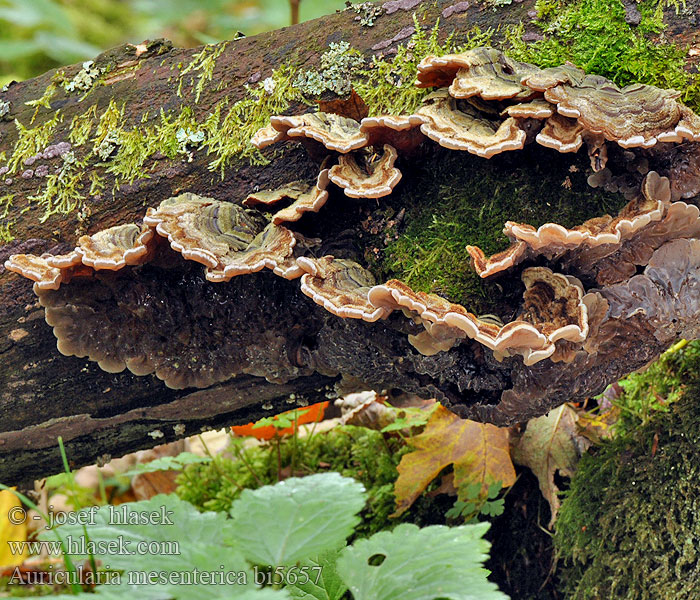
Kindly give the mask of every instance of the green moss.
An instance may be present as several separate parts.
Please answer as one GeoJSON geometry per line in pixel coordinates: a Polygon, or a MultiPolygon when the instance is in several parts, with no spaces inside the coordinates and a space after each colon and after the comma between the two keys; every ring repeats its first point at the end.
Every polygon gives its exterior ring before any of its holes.
{"type": "Polygon", "coordinates": [[[69,139],[72,146],[77,147],[81,146],[86,143],[89,139],[97,119],[97,105],[92,105],[87,111],[80,115],[75,116],[71,122],[69,133],[69,139]]]}
{"type": "MultiPolygon", "coordinates": [[[[338,426],[328,431],[298,440],[294,472],[299,475],[333,471],[360,481],[367,489],[368,501],[361,515],[362,520],[355,531],[355,537],[364,537],[403,521],[427,524],[437,520],[444,523],[444,511],[437,511],[429,498],[422,497],[399,519],[388,518],[395,509],[393,487],[398,474],[396,468],[403,454],[411,450],[400,439],[388,437],[374,430],[351,426],[338,426]]],[[[203,510],[227,511],[243,489],[255,489],[261,486],[276,483],[278,479],[278,466],[289,472],[295,445],[290,437],[280,444],[280,463],[273,443],[243,449],[240,439],[231,440],[234,456],[244,459],[216,455],[211,463],[189,465],[178,479],[177,495],[203,510]]]]}
{"type": "Polygon", "coordinates": [[[250,140],[258,129],[267,126],[272,115],[280,114],[287,110],[292,102],[306,102],[302,93],[291,84],[297,72],[289,65],[283,65],[272,73],[273,86],[268,86],[269,93],[261,82],[255,87],[249,87],[245,96],[233,104],[226,111],[226,102],[220,102],[202,125],[206,138],[202,145],[207,147],[209,153],[218,155],[209,165],[210,170],[219,170],[223,176],[225,168],[232,158],[247,158],[254,164],[263,164],[267,162],[259,151],[250,144],[250,140]]]}
{"type": "Polygon", "coordinates": [[[554,540],[557,551],[565,563],[559,578],[567,588],[569,600],[612,598],[623,600],[676,600],[682,598],[695,598],[700,587],[700,511],[698,505],[700,494],[700,463],[697,456],[700,443],[700,390],[698,383],[700,363],[696,354],[691,379],[684,382],[689,388],[669,413],[656,413],[649,422],[633,431],[601,446],[596,453],[582,458],[560,511],[554,540]]]}
{"type": "Polygon", "coordinates": [[[58,214],[67,214],[80,207],[85,197],[81,192],[82,182],[85,175],[85,168],[87,160],[78,161],[73,152],[68,152],[63,157],[63,163],[58,173],[52,173],[45,178],[45,184],[32,196],[27,199],[36,203],[45,210],[39,220],[43,223],[53,215],[58,214]]]}
{"type": "Polygon", "coordinates": [[[422,100],[431,90],[418,88],[415,85],[417,66],[424,57],[430,54],[440,56],[450,53],[490,44],[494,33],[491,29],[483,31],[476,27],[469,31],[463,44],[457,45],[454,40],[454,34],[450,34],[442,44],[438,40],[439,22],[428,32],[421,27],[418,20],[414,18],[416,31],[406,43],[398,46],[396,54],[392,60],[373,58],[370,68],[358,71],[361,78],[353,83],[354,88],[368,106],[370,115],[391,114],[412,114],[420,105],[422,100]]]}
{"type": "MultiPolygon", "coordinates": [[[[589,72],[605,76],[620,85],[636,82],[677,89],[683,92],[682,100],[695,110],[700,112],[700,76],[690,74],[684,69],[687,52],[683,47],[653,37],[663,32],[666,26],[663,21],[663,3],[656,0],[644,0],[638,5],[643,19],[637,27],[625,23],[625,8],[619,0],[580,0],[572,2],[564,0],[537,0],[539,23],[546,39],[527,45],[521,39],[523,26],[506,29],[506,38],[510,46],[508,52],[513,58],[546,67],[559,65],[569,60],[589,72]]],[[[675,6],[679,8],[677,2],[670,2],[675,6]]]]}
{"type": "Polygon", "coordinates": [[[28,158],[43,150],[49,143],[58,123],[62,121],[63,117],[60,111],[56,111],[51,119],[48,120],[44,123],[33,128],[26,127],[16,119],[15,120],[18,136],[13,152],[7,163],[9,175],[15,173],[23,162],[28,158]]]}
{"type": "Polygon", "coordinates": [[[660,358],[647,368],[640,372],[631,374],[619,381],[622,392],[614,403],[621,411],[620,416],[615,425],[615,434],[623,436],[652,419],[656,413],[668,411],[673,403],[682,395],[688,380],[700,378],[700,341],[688,342],[683,340],[663,353],[660,358]]]}
{"type": "Polygon", "coordinates": [[[398,239],[389,243],[384,252],[382,267],[384,276],[397,277],[418,290],[437,293],[482,313],[497,312],[499,293],[492,283],[480,279],[472,269],[466,245],[478,245],[487,255],[505,249],[509,243],[502,231],[505,222],[510,220],[538,226],[553,220],[570,228],[589,218],[607,213],[614,214],[626,203],[623,197],[590,189],[586,181],[587,157],[580,155],[564,155],[540,148],[528,147],[519,153],[506,153],[487,160],[457,151],[438,150],[416,169],[405,170],[399,197],[393,201],[397,211],[402,206],[412,206],[411,211],[406,214],[405,229],[398,239]],[[569,171],[573,161],[575,172],[569,171]]]}
{"type": "Polygon", "coordinates": [[[0,219],[4,219],[8,217],[16,194],[8,194],[0,197],[0,219]]]}
{"type": "Polygon", "coordinates": [[[216,61],[226,48],[228,42],[224,42],[216,45],[207,45],[198,53],[192,56],[192,60],[180,74],[177,95],[182,98],[182,88],[185,75],[195,72],[198,73],[196,84],[192,82],[195,93],[195,103],[199,102],[200,97],[205,85],[212,80],[216,61]]]}
{"type": "Polygon", "coordinates": [[[8,243],[14,240],[15,238],[11,230],[15,223],[0,223],[0,243],[8,243]]]}
{"type": "Polygon", "coordinates": [[[58,89],[58,85],[56,81],[56,76],[55,76],[45,90],[43,96],[37,99],[25,102],[25,105],[36,107],[34,113],[30,122],[30,124],[34,122],[38,113],[40,106],[50,110],[51,108],[50,102],[58,89]]]}

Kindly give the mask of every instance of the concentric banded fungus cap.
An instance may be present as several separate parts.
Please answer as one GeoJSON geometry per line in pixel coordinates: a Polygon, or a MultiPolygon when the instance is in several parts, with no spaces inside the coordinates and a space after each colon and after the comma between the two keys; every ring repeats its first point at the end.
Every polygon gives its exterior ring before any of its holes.
{"type": "Polygon", "coordinates": [[[587,308],[583,302],[584,290],[579,280],[571,276],[555,273],[545,267],[534,267],[523,270],[522,280],[526,288],[523,298],[523,307],[518,317],[535,325],[553,343],[561,339],[573,342],[581,342],[586,339],[588,329],[587,308]]]}
{"type": "Polygon", "coordinates": [[[371,273],[354,261],[342,259],[336,259],[331,256],[325,256],[319,259],[314,259],[307,257],[301,257],[296,260],[299,265],[306,272],[301,279],[301,291],[315,302],[339,317],[361,319],[365,321],[372,322],[385,317],[392,311],[374,307],[367,300],[367,293],[375,281],[371,273]]]}
{"type": "Polygon", "coordinates": [[[315,185],[309,185],[300,181],[293,182],[275,190],[268,190],[251,194],[242,202],[245,206],[268,205],[277,203],[283,200],[293,200],[292,204],[274,214],[272,218],[272,224],[279,224],[298,220],[307,212],[318,212],[325,204],[328,198],[328,193],[326,189],[330,180],[328,169],[322,169],[319,174],[315,185]]]}
{"type": "Polygon", "coordinates": [[[543,92],[560,84],[569,84],[577,86],[582,84],[586,76],[585,70],[576,67],[573,63],[567,62],[563,65],[542,69],[538,69],[521,77],[520,83],[525,86],[535,91],[543,92]]]}
{"type": "Polygon", "coordinates": [[[257,272],[267,267],[283,277],[290,279],[297,277],[299,273],[288,260],[292,255],[297,240],[291,231],[284,227],[270,223],[262,232],[257,235],[243,251],[228,254],[220,258],[220,265],[216,268],[207,268],[206,279],[213,282],[227,281],[236,276],[257,272]]]}
{"type": "Polygon", "coordinates": [[[681,94],[674,90],[665,90],[643,84],[632,84],[621,89],[602,77],[587,75],[582,83],[576,86],[561,84],[546,90],[545,97],[548,101],[557,104],[558,113],[576,119],[587,131],[603,134],[607,140],[614,141],[623,147],[652,147],[659,141],[680,141],[684,139],[700,139],[700,118],[681,106],[675,99],[681,94]]]}
{"type": "Polygon", "coordinates": [[[79,245],[75,250],[81,256],[82,263],[97,270],[101,269],[116,270],[120,269],[127,265],[140,264],[146,260],[149,250],[149,244],[153,237],[153,230],[146,226],[142,227],[134,224],[127,224],[109,228],[96,233],[91,236],[82,236],[79,240],[79,245]]]}
{"type": "Polygon", "coordinates": [[[444,87],[449,85],[449,93],[456,98],[467,98],[477,95],[486,100],[500,100],[514,98],[528,98],[533,96],[533,91],[522,85],[520,80],[529,74],[539,70],[532,65],[512,60],[496,49],[485,47],[480,47],[463,53],[445,55],[440,57],[428,56],[418,65],[417,87],[444,87]]]}
{"type": "Polygon", "coordinates": [[[234,204],[200,196],[190,193],[185,193],[162,202],[157,209],[149,208],[144,219],[145,224],[156,229],[159,235],[167,237],[172,248],[183,255],[186,260],[193,260],[213,269],[221,265],[222,257],[245,250],[264,225],[264,221],[252,212],[234,204]]]}
{"type": "Polygon", "coordinates": [[[445,148],[459,150],[465,150],[480,157],[488,158],[504,151],[523,149],[526,139],[526,132],[520,129],[515,118],[509,117],[503,121],[494,121],[486,118],[470,105],[464,104],[464,111],[457,108],[456,100],[449,95],[446,90],[438,90],[425,98],[423,106],[416,112],[427,119],[421,127],[422,132],[445,148]]]}
{"type": "Polygon", "coordinates": [[[544,126],[535,139],[539,144],[556,150],[562,153],[578,151],[583,143],[583,134],[585,130],[583,126],[576,120],[557,114],[546,119],[544,126]]]}
{"type": "Polygon", "coordinates": [[[528,102],[524,102],[507,106],[501,113],[501,116],[509,116],[519,118],[545,119],[551,117],[556,112],[556,106],[548,102],[542,98],[536,98],[528,102]]]}
{"type": "Polygon", "coordinates": [[[66,282],[66,275],[71,271],[72,267],[66,267],[62,268],[51,266],[48,261],[49,258],[55,258],[50,255],[45,255],[41,257],[28,254],[17,254],[9,257],[4,264],[5,268],[35,282],[35,289],[46,290],[58,290],[62,282],[66,282]]]}
{"type": "Polygon", "coordinates": [[[368,142],[367,136],[360,131],[360,124],[353,119],[332,113],[317,112],[294,116],[271,116],[270,125],[258,131],[251,140],[252,144],[259,148],[263,148],[270,144],[284,139],[305,138],[316,140],[328,149],[343,153],[367,146],[368,142]],[[282,137],[273,135],[273,130],[281,133],[282,137]]]}
{"type": "Polygon", "coordinates": [[[401,179],[402,175],[400,171],[393,166],[397,157],[397,152],[392,146],[385,144],[381,155],[355,152],[351,154],[340,155],[338,164],[330,168],[329,179],[344,190],[345,195],[354,198],[379,198],[390,194],[401,179]]]}

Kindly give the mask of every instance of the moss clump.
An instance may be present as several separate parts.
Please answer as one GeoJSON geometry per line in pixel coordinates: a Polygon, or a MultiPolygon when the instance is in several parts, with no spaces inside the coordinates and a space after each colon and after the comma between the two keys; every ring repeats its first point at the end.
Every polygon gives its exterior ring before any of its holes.
{"type": "Polygon", "coordinates": [[[11,230],[13,226],[13,223],[0,223],[0,242],[5,243],[9,243],[15,239],[13,234],[11,230]]]}
{"type": "Polygon", "coordinates": [[[676,600],[680,598],[695,598],[700,587],[700,464],[697,453],[700,443],[700,388],[698,378],[700,366],[696,357],[693,378],[683,396],[668,413],[658,413],[645,425],[600,447],[596,455],[583,456],[561,508],[554,540],[558,553],[567,562],[561,573],[570,600],[613,598],[623,600],[676,600]]]}
{"type": "Polygon", "coordinates": [[[640,1],[641,22],[635,27],[625,22],[625,8],[619,0],[580,0],[573,2],[562,0],[537,0],[538,24],[546,38],[528,45],[522,41],[523,27],[507,29],[506,37],[511,46],[507,53],[514,58],[544,67],[556,66],[571,61],[587,71],[607,77],[619,85],[635,82],[653,85],[664,88],[674,88],[683,91],[682,100],[696,111],[700,111],[700,78],[685,71],[686,49],[652,37],[664,31],[663,12],[664,1],[648,0],[640,1]]]}
{"type": "Polygon", "coordinates": [[[292,85],[296,72],[290,65],[283,65],[271,74],[273,85],[268,82],[267,89],[263,82],[254,87],[248,87],[246,96],[231,105],[225,113],[227,101],[219,102],[211,114],[201,126],[207,137],[202,146],[207,147],[209,153],[218,155],[209,165],[210,170],[220,170],[223,178],[224,169],[233,158],[247,158],[254,164],[264,164],[268,162],[257,149],[250,144],[251,139],[257,130],[269,124],[269,120],[272,115],[281,114],[288,109],[292,102],[306,102],[302,92],[292,85]]]}
{"type": "Polygon", "coordinates": [[[583,152],[573,156],[531,146],[517,153],[504,153],[487,161],[461,152],[436,149],[433,155],[411,169],[404,169],[405,177],[401,184],[399,205],[413,207],[406,214],[406,228],[396,241],[390,242],[385,250],[382,265],[385,275],[399,278],[418,290],[437,293],[482,313],[497,312],[502,294],[495,283],[480,279],[472,268],[466,245],[477,245],[488,254],[504,250],[510,243],[501,231],[508,220],[537,226],[553,221],[568,227],[577,225],[590,218],[604,214],[614,214],[626,203],[622,196],[591,189],[586,182],[587,159],[583,152]]]}
{"type": "Polygon", "coordinates": [[[63,117],[60,111],[56,111],[51,119],[48,120],[44,123],[33,128],[29,128],[25,126],[15,118],[15,124],[18,134],[18,138],[15,144],[13,152],[9,159],[7,164],[8,170],[8,174],[12,174],[16,172],[21,164],[28,158],[35,155],[44,149],[49,143],[54,133],[57,124],[62,121],[63,117]]]}
{"type": "Polygon", "coordinates": [[[466,34],[466,40],[461,44],[457,44],[454,39],[454,34],[450,34],[441,44],[438,39],[439,29],[439,21],[428,34],[414,17],[416,31],[406,43],[398,46],[396,56],[391,60],[373,58],[370,68],[357,71],[361,79],[353,83],[354,88],[367,104],[370,115],[391,114],[411,114],[420,106],[422,100],[431,90],[415,87],[417,66],[424,57],[431,54],[439,56],[490,44],[493,34],[493,30],[481,31],[477,26],[466,34]]]}
{"type": "Polygon", "coordinates": [[[700,379],[700,341],[687,342],[683,340],[664,353],[661,357],[642,372],[631,374],[618,382],[622,390],[621,395],[612,403],[620,409],[620,416],[615,425],[615,433],[622,436],[627,435],[654,417],[656,413],[669,411],[672,404],[680,398],[686,387],[688,380],[700,379]]]}

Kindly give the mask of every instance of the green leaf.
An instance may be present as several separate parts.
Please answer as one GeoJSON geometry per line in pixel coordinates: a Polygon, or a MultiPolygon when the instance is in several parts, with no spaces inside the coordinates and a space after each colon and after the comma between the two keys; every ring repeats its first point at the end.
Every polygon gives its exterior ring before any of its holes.
{"type": "Polygon", "coordinates": [[[213,460],[209,457],[202,457],[190,452],[183,452],[176,456],[165,456],[151,461],[147,463],[139,464],[122,475],[129,477],[141,474],[159,471],[176,470],[181,470],[187,465],[192,464],[207,463],[213,460]]]}
{"type": "Polygon", "coordinates": [[[420,529],[412,524],[400,524],[392,531],[380,532],[368,539],[358,541],[342,551],[337,562],[337,571],[352,592],[354,600],[432,600],[437,598],[455,600],[502,600],[507,598],[486,576],[490,573],[481,566],[488,556],[489,543],[481,537],[489,527],[488,522],[455,527],[431,526],[420,529]]]}
{"type": "Polygon", "coordinates": [[[340,600],[348,589],[337,573],[335,565],[339,552],[329,552],[316,559],[307,560],[302,563],[302,567],[311,567],[309,582],[291,585],[286,588],[295,600],[340,600]]]}
{"type": "MultiPolygon", "coordinates": [[[[122,570],[122,586],[147,581],[150,573],[156,580],[139,586],[138,598],[142,596],[141,590],[184,600],[207,600],[212,598],[239,597],[230,591],[234,586],[237,594],[254,587],[253,575],[240,552],[235,547],[225,547],[233,532],[233,522],[221,513],[200,513],[190,504],[172,495],[158,495],[150,500],[113,506],[93,507],[79,512],[87,523],[87,539],[82,524],[66,524],[58,528],[67,545],[72,556],[84,557],[91,551],[106,569],[122,570]],[[207,583],[195,571],[214,574],[207,583]],[[193,582],[199,576],[200,585],[192,585],[186,578],[193,582]],[[84,547],[90,541],[94,547],[84,547]],[[228,576],[229,580],[219,578],[228,576]]],[[[48,536],[47,531],[39,537],[48,536]]]]}
{"type": "Polygon", "coordinates": [[[301,478],[290,478],[272,486],[265,486],[253,491],[245,489],[234,503],[231,510],[234,526],[236,544],[251,562],[262,565],[285,566],[341,547],[359,521],[357,514],[365,504],[364,486],[352,479],[343,477],[336,473],[324,473],[301,478]]]}

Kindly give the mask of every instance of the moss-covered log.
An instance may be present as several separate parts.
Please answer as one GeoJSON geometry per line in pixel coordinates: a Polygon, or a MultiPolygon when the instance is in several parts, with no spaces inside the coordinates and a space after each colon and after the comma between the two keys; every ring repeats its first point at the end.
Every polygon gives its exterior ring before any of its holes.
{"type": "MultiPolygon", "coordinates": [[[[250,135],[273,114],[301,112],[313,92],[343,91],[351,78],[359,90],[373,68],[383,76],[363,89],[371,110],[401,109],[420,101],[400,66],[389,65],[398,44],[410,44],[399,59],[414,66],[415,29],[430,31],[440,18],[437,43],[455,47],[462,43],[501,45],[528,59],[526,40],[543,38],[530,1],[508,5],[398,0],[385,3],[383,14],[373,19],[352,9],[291,28],[192,50],[175,49],[161,41],[115,48],[82,65],[73,65],[9,87],[0,94],[0,242],[0,265],[10,254],[69,251],[80,235],[142,218],[145,208],[184,191],[239,203],[249,192],[316,175],[318,164],[294,143],[260,153],[249,144],[250,135]],[[330,46],[340,58],[321,83],[314,75],[330,46]],[[344,41],[367,62],[354,59],[353,51],[333,45],[344,41]],[[369,58],[382,52],[387,60],[369,58]]],[[[354,383],[437,395],[469,417],[503,422],[531,416],[567,399],[564,391],[530,407],[513,409],[507,417],[491,410],[516,379],[546,377],[547,366],[526,373],[513,368],[512,361],[498,362],[473,343],[430,357],[419,354],[406,340],[413,327],[395,318],[373,324],[334,318],[299,292],[298,285],[263,273],[236,279],[214,293],[221,308],[222,327],[228,327],[246,350],[246,373],[205,390],[171,390],[155,377],[105,373],[88,360],[61,356],[28,283],[0,268],[0,481],[11,483],[50,473],[60,467],[55,437],[61,435],[76,466],[196,432],[203,428],[239,423],[303,402],[327,399],[342,374],[347,388],[354,383]],[[258,376],[282,373],[275,385],[258,376]]],[[[586,157],[561,158],[557,153],[538,149],[486,161],[430,148],[407,160],[404,182],[386,202],[351,202],[335,189],[329,202],[337,208],[299,226],[310,237],[325,231],[320,253],[353,258],[370,267],[377,276],[405,276],[412,270],[426,290],[441,292],[483,311],[512,317],[520,300],[520,283],[481,284],[460,257],[466,241],[497,251],[502,223],[510,218],[577,223],[590,216],[619,208],[620,198],[592,194],[582,174],[586,157]],[[432,263],[421,264],[412,254],[410,231],[428,231],[433,213],[445,222],[436,234],[447,250],[432,263]],[[476,215],[490,226],[478,228],[476,241],[456,221],[476,215]],[[473,192],[477,181],[490,201],[479,207],[473,192]]],[[[620,39],[662,49],[625,70],[617,65],[583,64],[609,76],[619,71],[619,83],[654,76],[653,84],[684,87],[686,103],[697,105],[697,52],[687,52],[686,44],[696,43],[699,0],[689,0],[681,15],[667,7],[665,40],[654,36],[662,15],[651,1],[643,4],[641,25],[626,25],[624,9],[613,2],[613,10],[598,15],[606,33],[618,26],[620,39]]],[[[664,347],[657,343],[633,351],[580,388],[583,395],[651,359],[664,347]]],[[[191,275],[185,266],[170,301],[179,310],[188,310],[192,298],[209,298],[211,284],[191,275]]],[[[572,39],[557,40],[546,34],[536,52],[555,65],[579,50],[572,39]]],[[[592,10],[585,3],[610,4],[610,0],[582,0],[579,12],[592,10]]],[[[141,289],[143,272],[126,284],[141,289]]],[[[542,13],[540,25],[552,17],[542,13]]]]}

